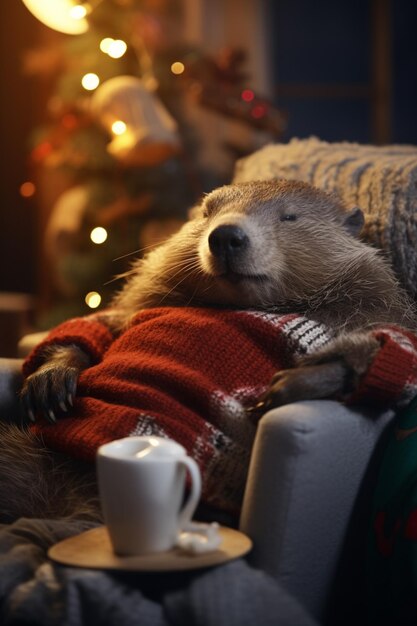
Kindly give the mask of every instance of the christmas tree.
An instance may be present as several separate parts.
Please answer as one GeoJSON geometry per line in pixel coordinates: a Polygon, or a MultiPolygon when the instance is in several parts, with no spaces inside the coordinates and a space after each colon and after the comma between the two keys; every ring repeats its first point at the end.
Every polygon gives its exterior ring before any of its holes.
{"type": "Polygon", "coordinates": [[[223,147],[234,159],[263,142],[278,138],[283,131],[285,120],[281,112],[250,89],[250,79],[244,71],[245,52],[241,50],[222,50],[214,59],[182,40],[182,6],[180,0],[37,0],[23,0],[35,16],[53,29],[67,33],[49,45],[31,51],[26,55],[25,71],[49,77],[53,85],[48,106],[48,123],[33,133],[31,159],[36,184],[51,184],[59,178],[59,194],[48,212],[44,243],[44,255],[52,280],[44,282],[45,311],[38,325],[47,327],[67,318],[107,304],[117,285],[111,278],[127,269],[132,253],[141,254],[179,228],[187,218],[189,208],[205,192],[230,180],[231,168],[208,164],[203,155],[206,147],[198,133],[204,122],[202,111],[207,109],[245,125],[257,139],[244,146],[231,144],[223,147]]]}

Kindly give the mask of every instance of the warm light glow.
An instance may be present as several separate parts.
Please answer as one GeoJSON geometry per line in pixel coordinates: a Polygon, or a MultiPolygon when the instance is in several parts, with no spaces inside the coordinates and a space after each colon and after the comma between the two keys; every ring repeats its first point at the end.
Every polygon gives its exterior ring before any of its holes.
{"type": "Polygon", "coordinates": [[[111,127],[112,131],[115,135],[121,135],[126,132],[127,127],[125,123],[121,120],[118,120],[113,123],[111,127]]]}
{"type": "Polygon", "coordinates": [[[109,50],[110,46],[114,41],[114,39],[109,37],[108,37],[101,40],[100,45],[100,49],[102,52],[107,54],[109,50]]]}
{"type": "Polygon", "coordinates": [[[95,90],[98,86],[100,84],[100,80],[97,74],[93,73],[89,73],[85,75],[84,75],[81,81],[83,88],[89,91],[95,90]]]}
{"type": "Polygon", "coordinates": [[[32,14],[45,25],[57,31],[73,35],[85,33],[89,27],[88,22],[85,17],[74,17],[73,11],[79,7],[74,6],[73,0],[22,0],[32,14]]]}
{"type": "Polygon", "coordinates": [[[105,242],[108,236],[108,234],[105,228],[101,227],[96,227],[90,232],[90,237],[93,243],[97,244],[101,244],[105,242]]]}
{"type": "Polygon", "coordinates": [[[94,292],[89,292],[85,297],[85,301],[88,307],[92,308],[96,308],[100,305],[101,301],[101,297],[99,293],[92,291],[94,292]]]}
{"type": "Polygon", "coordinates": [[[34,183],[29,181],[26,181],[21,185],[19,190],[21,196],[27,198],[32,197],[35,193],[36,189],[34,183]]]}
{"type": "Polygon", "coordinates": [[[107,54],[111,57],[115,59],[122,57],[125,53],[127,49],[127,44],[122,40],[114,40],[109,44],[107,54]]]}
{"type": "Polygon", "coordinates": [[[182,74],[185,70],[185,67],[183,63],[178,61],[176,62],[174,62],[171,66],[171,70],[173,74],[178,75],[182,74]]]}
{"type": "Polygon", "coordinates": [[[70,11],[70,15],[73,19],[78,20],[85,18],[87,16],[88,10],[86,6],[84,5],[75,5],[70,11]]]}

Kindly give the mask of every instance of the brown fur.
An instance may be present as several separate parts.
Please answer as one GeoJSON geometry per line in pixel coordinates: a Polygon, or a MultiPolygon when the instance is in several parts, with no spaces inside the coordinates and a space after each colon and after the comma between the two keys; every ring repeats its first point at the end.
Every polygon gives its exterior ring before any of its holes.
{"type": "MultiPolygon", "coordinates": [[[[334,344],[297,368],[277,375],[272,382],[270,395],[263,401],[263,406],[275,405],[305,397],[325,397],[342,390],[346,391],[370,360],[378,346],[363,330],[387,322],[415,328],[415,318],[408,298],[400,288],[389,266],[377,251],[356,238],[362,224],[359,210],[348,211],[338,200],[304,183],[281,181],[248,183],[223,187],[209,194],[195,211],[195,215],[180,231],[133,266],[121,291],[115,298],[108,322],[114,329],[123,329],[138,310],[156,306],[206,306],[252,308],[282,312],[299,312],[326,324],[340,334],[334,344]],[[228,256],[214,255],[208,239],[217,228],[238,227],[245,237],[246,244],[228,256]]],[[[3,427],[1,432],[2,456],[0,463],[0,504],[5,519],[10,520],[19,515],[66,516],[75,511],[78,516],[97,517],[97,502],[93,477],[75,464],[45,450],[25,432],[3,427]]],[[[67,370],[67,356],[72,370],[79,371],[86,366],[85,356],[68,348],[56,355],[53,368],[48,363],[31,377],[24,388],[24,396],[30,412],[30,399],[39,394],[46,403],[67,370]]]]}
{"type": "Polygon", "coordinates": [[[134,313],[143,308],[165,305],[205,305],[268,309],[285,312],[299,311],[324,322],[334,328],[347,330],[387,321],[406,325],[415,324],[408,297],[400,289],[390,268],[378,251],[361,242],[349,233],[356,226],[348,222],[356,212],[350,212],[335,198],[304,183],[292,181],[241,183],[220,188],[207,196],[193,219],[164,244],[134,266],[121,293],[115,299],[120,324],[124,325],[134,313]],[[236,223],[248,233],[251,246],[245,259],[239,261],[238,271],[250,275],[263,275],[264,280],[240,280],[235,282],[221,277],[224,270],[208,249],[208,236],[217,226],[236,223]],[[285,216],[297,216],[297,221],[282,221],[285,216]]]}

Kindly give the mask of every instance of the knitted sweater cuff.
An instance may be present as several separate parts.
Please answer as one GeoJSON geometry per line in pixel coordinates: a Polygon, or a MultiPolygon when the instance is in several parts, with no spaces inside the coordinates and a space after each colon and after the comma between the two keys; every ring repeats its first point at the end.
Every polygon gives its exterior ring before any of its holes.
{"type": "Polygon", "coordinates": [[[356,390],[348,400],[349,404],[358,403],[365,401],[382,406],[394,406],[398,407],[407,405],[417,393],[417,337],[406,331],[399,328],[376,329],[372,334],[380,341],[381,346],[367,371],[362,377],[356,390]]]}
{"type": "Polygon", "coordinates": [[[98,363],[113,341],[114,337],[108,327],[96,320],[86,317],[84,318],[75,318],[62,323],[52,330],[48,335],[29,355],[23,363],[23,375],[27,376],[35,371],[45,361],[45,352],[49,347],[59,345],[63,346],[75,344],[88,354],[93,364],[98,363]]]}

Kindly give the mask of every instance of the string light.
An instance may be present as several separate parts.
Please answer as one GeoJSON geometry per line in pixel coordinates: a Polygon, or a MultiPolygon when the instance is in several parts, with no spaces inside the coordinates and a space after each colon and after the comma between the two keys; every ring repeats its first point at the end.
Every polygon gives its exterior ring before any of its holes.
{"type": "Polygon", "coordinates": [[[107,54],[109,50],[111,45],[114,41],[114,39],[109,37],[102,39],[100,43],[100,49],[103,53],[107,54]]]}
{"type": "Polygon", "coordinates": [[[109,44],[108,48],[107,53],[111,58],[117,59],[122,57],[125,53],[127,49],[127,43],[122,40],[112,40],[109,44]]]}
{"type": "Polygon", "coordinates": [[[117,135],[121,135],[126,132],[127,126],[122,120],[118,120],[113,123],[111,127],[113,134],[117,135]]]}
{"type": "Polygon", "coordinates": [[[96,227],[91,231],[90,235],[90,239],[91,239],[93,243],[98,244],[98,245],[103,243],[107,240],[108,234],[106,229],[102,227],[96,227]]]}
{"type": "Polygon", "coordinates": [[[96,308],[100,305],[102,299],[99,293],[94,291],[88,293],[85,297],[85,301],[88,307],[95,309],[96,308]]]}
{"type": "Polygon", "coordinates": [[[96,89],[100,83],[100,80],[97,74],[93,73],[88,73],[83,76],[83,77],[81,81],[83,88],[89,91],[92,91],[96,89]]]}
{"type": "Polygon", "coordinates": [[[183,63],[178,61],[175,62],[171,64],[171,72],[176,75],[180,75],[181,74],[185,71],[185,67],[183,63]]]}
{"type": "Polygon", "coordinates": [[[33,182],[27,181],[26,180],[20,187],[19,191],[21,196],[26,198],[30,198],[31,197],[35,194],[36,188],[33,182]]]}

